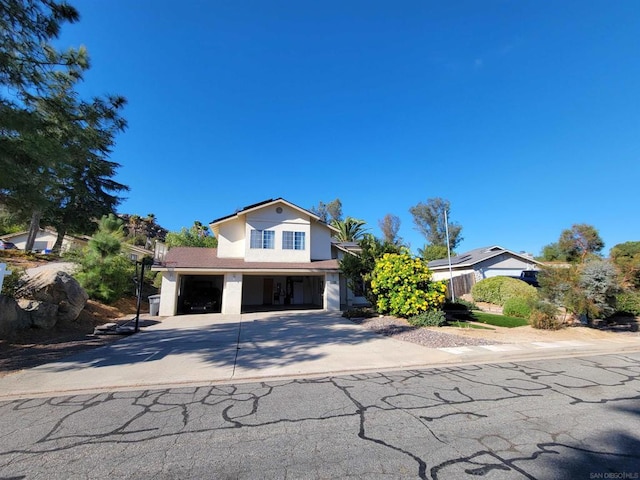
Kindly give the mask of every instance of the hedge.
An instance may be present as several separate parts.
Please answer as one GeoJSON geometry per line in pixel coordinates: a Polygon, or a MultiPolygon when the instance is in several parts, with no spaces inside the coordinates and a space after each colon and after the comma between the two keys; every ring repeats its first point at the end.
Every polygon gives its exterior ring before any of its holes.
{"type": "Polygon", "coordinates": [[[475,284],[472,288],[472,295],[475,302],[484,302],[504,306],[506,301],[515,297],[534,300],[538,295],[535,288],[518,279],[509,277],[498,276],[485,279],[475,284]]]}

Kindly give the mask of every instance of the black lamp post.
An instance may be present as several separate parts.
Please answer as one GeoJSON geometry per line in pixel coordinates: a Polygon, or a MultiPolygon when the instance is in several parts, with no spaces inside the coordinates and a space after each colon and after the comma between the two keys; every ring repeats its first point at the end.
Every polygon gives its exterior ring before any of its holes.
{"type": "Polygon", "coordinates": [[[153,263],[153,259],[146,257],[141,260],[135,262],[136,273],[134,279],[136,285],[137,303],[137,309],[135,321],[135,333],[139,333],[139,318],[141,306],[142,290],[143,283],[144,279],[144,272],[146,267],[149,266],[150,267],[153,263]]]}

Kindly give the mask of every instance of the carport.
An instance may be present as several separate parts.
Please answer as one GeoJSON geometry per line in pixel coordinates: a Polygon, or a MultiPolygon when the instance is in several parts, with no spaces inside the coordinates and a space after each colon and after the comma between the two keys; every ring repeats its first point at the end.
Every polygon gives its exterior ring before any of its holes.
{"type": "Polygon", "coordinates": [[[248,274],[243,276],[242,289],[242,312],[271,311],[301,309],[322,309],[324,301],[324,275],[284,275],[280,273],[273,274],[248,274]]]}

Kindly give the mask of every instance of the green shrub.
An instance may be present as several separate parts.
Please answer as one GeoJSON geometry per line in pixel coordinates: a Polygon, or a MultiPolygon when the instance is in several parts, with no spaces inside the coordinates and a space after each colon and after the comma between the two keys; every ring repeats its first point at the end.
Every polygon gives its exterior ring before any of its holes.
{"type": "Polygon", "coordinates": [[[440,309],[445,302],[446,282],[430,280],[432,275],[425,262],[419,258],[414,258],[407,254],[392,254],[388,253],[377,259],[371,277],[371,288],[377,299],[376,307],[379,312],[405,318],[411,317],[425,311],[440,309]]]}
{"type": "Polygon", "coordinates": [[[470,311],[479,309],[475,303],[473,302],[462,299],[456,299],[456,302],[446,302],[443,308],[445,311],[450,310],[466,310],[470,311]]]}
{"type": "Polygon", "coordinates": [[[475,301],[485,302],[503,306],[509,298],[519,297],[533,300],[537,298],[537,292],[535,288],[518,279],[507,277],[497,276],[485,279],[475,284],[472,288],[472,295],[475,301]]]}
{"type": "Polygon", "coordinates": [[[458,299],[457,302],[458,303],[465,306],[470,310],[479,310],[479,308],[473,301],[469,301],[464,299],[458,299]]]}
{"type": "Polygon", "coordinates": [[[11,275],[5,277],[3,282],[1,294],[10,297],[15,297],[16,292],[22,284],[22,277],[25,275],[26,269],[22,267],[8,267],[7,270],[12,271],[11,275]]]}
{"type": "Polygon", "coordinates": [[[446,320],[445,312],[441,310],[429,310],[416,315],[411,317],[406,320],[412,325],[419,327],[440,326],[444,324],[446,320]]]}
{"type": "Polygon", "coordinates": [[[626,292],[620,293],[616,296],[617,308],[616,307],[617,312],[631,314],[636,316],[640,316],[640,292],[626,292]]]}
{"type": "Polygon", "coordinates": [[[159,292],[160,290],[162,285],[163,275],[159,272],[150,272],[152,273],[156,273],[151,283],[159,292]]]}
{"type": "Polygon", "coordinates": [[[112,256],[103,258],[87,254],[82,265],[82,270],[76,274],[77,280],[86,291],[90,298],[105,302],[109,304],[114,302],[123,296],[128,293],[132,293],[134,286],[133,279],[135,275],[135,267],[128,259],[121,255],[112,256]]]}
{"type": "Polygon", "coordinates": [[[563,321],[559,320],[557,317],[558,312],[557,307],[550,303],[539,301],[534,304],[529,318],[529,322],[532,327],[538,329],[553,330],[557,330],[564,327],[563,321]]]}
{"type": "Polygon", "coordinates": [[[532,310],[532,303],[531,299],[527,298],[517,297],[512,297],[507,299],[503,307],[503,314],[507,316],[511,316],[524,319],[529,318],[532,310]]]}

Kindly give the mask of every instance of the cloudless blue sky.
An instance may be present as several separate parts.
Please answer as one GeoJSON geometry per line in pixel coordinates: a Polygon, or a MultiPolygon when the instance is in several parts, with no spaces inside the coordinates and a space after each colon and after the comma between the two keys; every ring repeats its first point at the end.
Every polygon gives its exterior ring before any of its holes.
{"type": "Polygon", "coordinates": [[[365,220],[372,233],[380,235],[378,221],[390,212],[401,218],[400,234],[415,252],[425,239],[415,230],[409,208],[434,196],[451,201],[451,220],[463,225],[460,252],[491,244],[536,254],[575,222],[595,225],[606,244],[605,253],[616,243],[640,239],[638,188],[640,174],[640,3],[636,0],[592,0],[348,1],[269,0],[263,1],[70,0],[80,10],[81,22],[64,26],[59,45],[87,45],[93,65],[80,89],[82,95],[122,94],[129,102],[124,114],[130,126],[119,138],[111,159],[121,164],[117,180],[132,187],[118,211],[138,215],[155,214],[160,225],[175,230],[226,215],[246,205],[280,196],[306,209],[340,197],[345,214],[365,220]]]}

